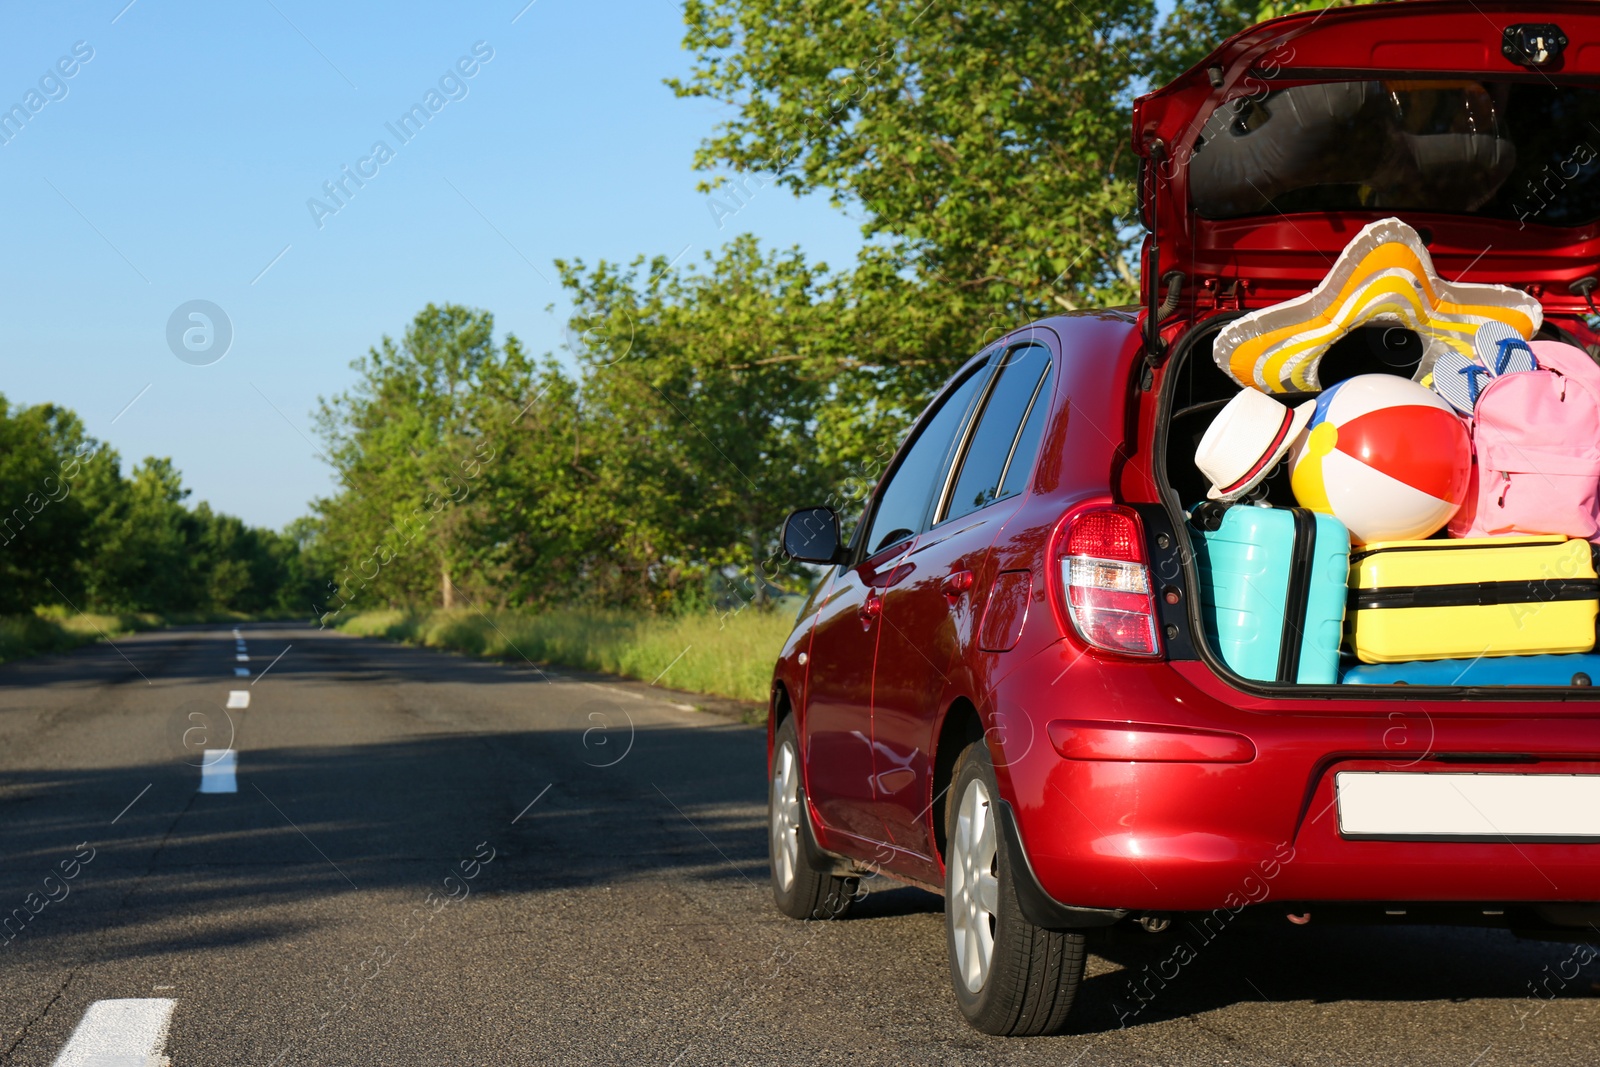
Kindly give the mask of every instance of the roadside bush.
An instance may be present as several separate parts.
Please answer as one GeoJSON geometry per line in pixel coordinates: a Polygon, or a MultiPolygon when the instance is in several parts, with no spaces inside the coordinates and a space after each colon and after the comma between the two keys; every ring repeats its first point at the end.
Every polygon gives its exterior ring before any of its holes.
{"type": "Polygon", "coordinates": [[[67,613],[57,609],[42,609],[34,614],[0,616],[0,663],[28,656],[64,651],[108,637],[113,638],[136,631],[157,628],[169,620],[146,612],[119,615],[67,613]]]}

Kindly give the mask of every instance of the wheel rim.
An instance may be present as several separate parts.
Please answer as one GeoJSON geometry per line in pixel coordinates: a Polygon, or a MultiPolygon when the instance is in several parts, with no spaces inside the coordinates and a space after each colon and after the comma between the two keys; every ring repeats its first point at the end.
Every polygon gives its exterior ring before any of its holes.
{"type": "Polygon", "coordinates": [[[949,867],[951,877],[950,908],[956,968],[969,992],[976,993],[983,988],[992,962],[996,916],[998,906],[997,843],[989,794],[983,782],[975,779],[968,786],[961,799],[950,848],[949,867]]]}
{"type": "Polygon", "coordinates": [[[778,889],[786,893],[793,887],[799,858],[799,826],[800,812],[798,767],[793,748],[787,743],[780,747],[775,756],[771,791],[770,844],[774,878],[778,889]]]}

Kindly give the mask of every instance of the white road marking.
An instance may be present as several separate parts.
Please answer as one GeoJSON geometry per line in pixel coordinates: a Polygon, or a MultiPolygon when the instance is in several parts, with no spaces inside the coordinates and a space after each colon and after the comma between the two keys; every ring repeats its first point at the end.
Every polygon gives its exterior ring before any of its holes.
{"type": "Polygon", "coordinates": [[[154,1067],[168,1062],[163,1054],[175,1000],[167,998],[97,1000],[88,1008],[66,1044],[53,1062],[53,1067],[154,1067]]]}
{"type": "Polygon", "coordinates": [[[237,793],[236,772],[236,753],[231,749],[222,750],[208,749],[203,752],[202,776],[199,788],[199,793],[237,793]]]}
{"type": "Polygon", "coordinates": [[[634,699],[641,700],[647,699],[644,695],[606,685],[585,681],[580,683],[591,688],[634,699]]]}
{"type": "Polygon", "coordinates": [[[250,692],[247,690],[230,690],[228,700],[226,706],[229,709],[241,709],[248,708],[250,704],[250,692]]]}
{"type": "Polygon", "coordinates": [[[250,657],[246,654],[242,653],[238,653],[236,656],[236,662],[248,662],[250,657]]]}
{"type": "Polygon", "coordinates": [[[239,667],[234,667],[234,673],[236,677],[247,677],[251,674],[249,668],[239,667]]]}

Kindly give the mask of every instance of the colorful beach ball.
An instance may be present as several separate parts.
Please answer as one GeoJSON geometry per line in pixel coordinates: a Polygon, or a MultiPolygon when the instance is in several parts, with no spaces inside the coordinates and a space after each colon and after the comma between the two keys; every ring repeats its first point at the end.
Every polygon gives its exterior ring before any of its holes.
{"type": "Polygon", "coordinates": [[[1348,527],[1357,543],[1426,538],[1447,524],[1466,499],[1471,465],[1471,447],[1465,424],[1437,394],[1417,383],[1395,375],[1371,374],[1352,377],[1324,391],[1318,398],[1308,431],[1290,455],[1292,489],[1300,506],[1331,515],[1348,527]]]}

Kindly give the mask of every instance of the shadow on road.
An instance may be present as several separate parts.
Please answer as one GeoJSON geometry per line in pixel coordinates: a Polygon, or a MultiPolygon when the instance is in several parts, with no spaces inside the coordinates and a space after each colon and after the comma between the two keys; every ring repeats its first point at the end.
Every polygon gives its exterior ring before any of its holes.
{"type": "MultiPolygon", "coordinates": [[[[17,935],[1,946],[21,965],[30,953],[47,951],[87,957],[110,946],[122,957],[159,957],[193,950],[300,938],[317,929],[324,911],[293,906],[393,890],[400,910],[448,893],[462,861],[486,844],[496,857],[472,892],[506,898],[552,896],[581,907],[606,887],[638,882],[675,887],[685,917],[705,918],[697,893],[746,893],[753,915],[767,906],[763,732],[730,724],[633,726],[614,701],[578,702],[558,716],[563,728],[467,732],[443,729],[389,742],[240,748],[237,794],[198,794],[199,769],[180,758],[94,770],[0,771],[0,921],[9,917],[17,935]],[[30,913],[48,873],[82,841],[97,850],[62,900],[30,913]],[[222,917],[184,929],[196,917],[222,917]]],[[[1435,928],[1291,927],[1229,929],[1176,968],[1170,963],[1181,936],[1128,940],[1095,935],[1090,948],[1100,959],[1084,988],[1073,1030],[1081,1034],[1142,1026],[1249,1002],[1416,1001],[1503,999],[1534,1009],[1532,983],[1573,956],[1572,946],[1519,941],[1505,932],[1435,928]]],[[[915,938],[914,955],[943,960],[942,900],[919,890],[885,886],[840,927],[847,951],[871,961],[889,939],[915,938]]],[[[403,682],[413,651],[368,646],[359,663],[333,663],[313,649],[284,661],[279,670],[317,672],[324,680],[403,682]]],[[[437,655],[429,666],[428,683],[527,680],[502,667],[437,655]]],[[[7,668],[0,685],[33,684],[71,665],[44,661],[7,668]]],[[[1592,997],[1595,989],[1583,975],[1540,994],[1561,998],[1592,997]]],[[[140,655],[161,656],[162,638],[142,643],[140,655]]],[[[530,923],[553,911],[529,907],[530,923]]]]}
{"type": "Polygon", "coordinates": [[[1174,937],[1150,938],[1147,944],[1116,942],[1102,935],[1090,939],[1090,950],[1119,969],[1091,976],[1084,985],[1070,1031],[1082,1034],[1151,1025],[1243,1003],[1373,1001],[1404,1002],[1506,1000],[1507,1025],[1513,1027],[1525,1016],[1535,1015],[1551,1000],[1592,999],[1600,994],[1600,984],[1594,983],[1593,950],[1568,944],[1521,940],[1504,930],[1432,926],[1293,926],[1285,922],[1282,928],[1244,927],[1227,931],[1210,943],[1174,927],[1174,937]],[[1180,942],[1194,949],[1192,955],[1178,952],[1180,942]]]}

